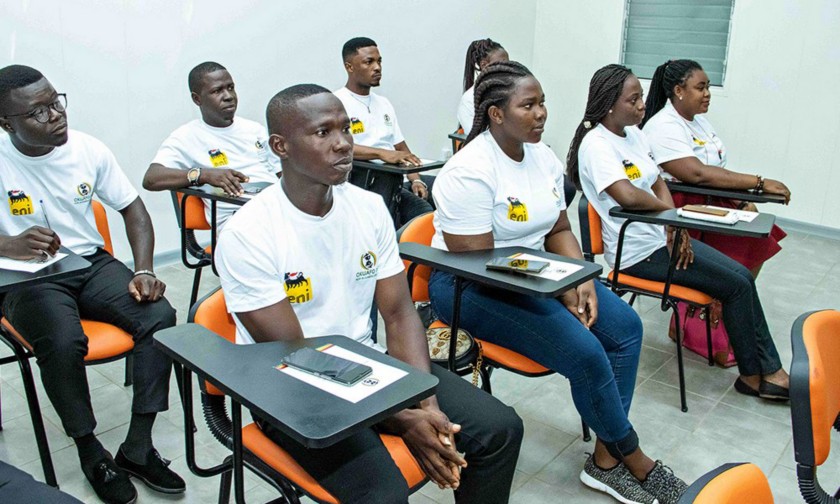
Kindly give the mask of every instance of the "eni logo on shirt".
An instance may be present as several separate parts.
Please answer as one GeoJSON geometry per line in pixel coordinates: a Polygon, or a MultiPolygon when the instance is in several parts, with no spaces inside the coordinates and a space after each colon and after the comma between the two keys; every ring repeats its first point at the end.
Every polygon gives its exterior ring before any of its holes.
{"type": "Polygon", "coordinates": [[[353,135],[360,134],[365,132],[364,123],[359,119],[355,117],[350,119],[351,125],[351,132],[353,135]]]}
{"type": "Polygon", "coordinates": [[[508,219],[512,221],[521,222],[528,222],[528,213],[526,205],[517,198],[512,196],[507,198],[509,202],[508,209],[508,219]]]}
{"type": "Polygon", "coordinates": [[[289,302],[293,304],[298,304],[305,303],[312,300],[313,292],[311,279],[305,277],[303,272],[287,272],[284,276],[284,289],[288,297],[289,302]]]}
{"type": "Polygon", "coordinates": [[[18,216],[29,215],[33,214],[33,208],[30,196],[26,195],[23,190],[11,190],[7,192],[11,216],[18,216]]]}
{"type": "Polygon", "coordinates": [[[696,145],[700,146],[704,146],[706,143],[706,142],[692,135],[692,140],[696,145]]]}
{"type": "Polygon", "coordinates": [[[622,162],[626,175],[630,181],[636,180],[641,178],[641,174],[639,168],[635,164],[625,158],[622,162]]]}
{"type": "Polygon", "coordinates": [[[371,251],[367,251],[361,255],[360,260],[361,271],[357,272],[355,278],[357,281],[376,277],[378,269],[377,264],[377,257],[375,253],[371,251]]]}
{"type": "Polygon", "coordinates": [[[225,153],[218,149],[213,149],[208,151],[210,158],[213,167],[219,167],[228,165],[228,159],[225,153]]]}

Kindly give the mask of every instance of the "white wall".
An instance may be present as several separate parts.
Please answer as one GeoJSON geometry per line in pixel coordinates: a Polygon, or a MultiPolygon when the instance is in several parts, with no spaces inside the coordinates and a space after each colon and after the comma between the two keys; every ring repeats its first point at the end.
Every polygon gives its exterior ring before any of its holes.
{"type": "MultiPolygon", "coordinates": [[[[723,88],[714,88],[709,117],[727,146],[731,169],[783,180],[793,192],[790,207],[764,206],[765,211],[808,223],[840,229],[840,198],[837,193],[840,182],[840,105],[835,89],[840,78],[840,4],[836,0],[736,0],[725,84],[723,88]]],[[[562,2],[538,0],[533,63],[532,69],[542,83],[548,99],[550,115],[546,138],[561,158],[565,157],[568,145],[585,107],[589,80],[596,69],[606,64],[619,62],[624,0],[590,0],[586,2],[562,2]]]]}
{"type": "MultiPolygon", "coordinates": [[[[140,189],[142,176],[163,138],[179,125],[200,115],[190,100],[186,82],[188,71],[200,61],[215,60],[228,67],[238,87],[241,115],[264,123],[264,109],[270,97],[282,88],[299,82],[315,82],[333,89],[344,85],[345,77],[340,54],[342,44],[353,36],[369,36],[378,42],[384,61],[382,93],[394,103],[410,148],[424,157],[440,157],[442,148],[450,146],[446,134],[456,127],[455,111],[459,100],[465,51],[470,40],[487,37],[501,41],[513,56],[531,64],[536,0],[511,0],[487,3],[428,0],[421,2],[373,0],[314,2],[266,0],[179,0],[3,0],[0,4],[0,66],[20,62],[40,69],[60,92],[68,93],[70,125],[102,139],[114,152],[134,184],[140,189]]],[[[155,223],[157,254],[178,249],[177,229],[169,194],[140,191],[155,223]]],[[[128,245],[112,213],[117,256],[130,259],[128,245]]]]}

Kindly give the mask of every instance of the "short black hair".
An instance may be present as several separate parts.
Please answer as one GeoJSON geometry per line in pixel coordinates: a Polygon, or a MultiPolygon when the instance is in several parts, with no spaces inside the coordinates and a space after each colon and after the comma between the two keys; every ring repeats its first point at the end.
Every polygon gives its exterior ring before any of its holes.
{"type": "Polygon", "coordinates": [[[201,81],[206,74],[221,70],[227,70],[225,67],[218,63],[210,61],[206,61],[196,66],[189,72],[188,79],[188,84],[190,92],[197,93],[200,91],[201,81]]]}
{"type": "Polygon", "coordinates": [[[10,65],[0,69],[0,112],[6,112],[8,97],[11,91],[30,85],[44,78],[43,74],[39,71],[31,67],[23,65],[10,65]]]}
{"type": "Polygon", "coordinates": [[[297,106],[297,102],[302,99],[312,96],[325,93],[331,94],[331,91],[324,87],[316,84],[297,84],[283,90],[274,95],[269,102],[266,109],[266,121],[269,134],[280,134],[281,125],[287,122],[290,114],[297,106]]]}
{"type": "Polygon", "coordinates": [[[356,37],[347,41],[342,48],[342,57],[344,62],[348,61],[351,57],[357,53],[359,49],[372,46],[377,47],[376,41],[366,37],[356,37]]]}

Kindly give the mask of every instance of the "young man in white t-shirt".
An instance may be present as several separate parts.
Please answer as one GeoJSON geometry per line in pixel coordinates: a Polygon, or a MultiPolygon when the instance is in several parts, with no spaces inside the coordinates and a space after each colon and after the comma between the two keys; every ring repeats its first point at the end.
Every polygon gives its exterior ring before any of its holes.
{"type": "Polygon", "coordinates": [[[91,267],[67,279],[12,289],[2,298],[2,314],[32,346],[40,368],[43,385],[67,434],[75,439],[83,471],[99,497],[106,503],[132,503],[138,495],[126,472],[135,475],[153,489],[166,493],[183,493],[185,482],[169,468],[152,445],[151,432],[156,413],[167,410],[171,361],[151,343],[154,332],[175,325],[175,312],[163,296],[165,286],[153,273],[154,230],[143,203],[108,148],[97,139],[67,127],[65,94],[59,94],[38,70],[17,64],[0,69],[0,126],[6,134],[0,141],[0,188],[7,197],[8,209],[0,211],[0,256],[24,261],[54,255],[62,246],[88,259],[91,267]],[[133,364],[134,393],[131,420],[126,438],[114,460],[93,433],[96,426],[84,364],[89,344],[80,323],[80,317],[113,324],[134,337],[133,364]],[[91,203],[93,195],[122,214],[135,262],[134,273],[102,249],[104,242],[97,230],[91,203]]]}
{"type": "Polygon", "coordinates": [[[408,503],[407,485],[376,432],[400,434],[428,476],[442,487],[454,488],[457,503],[507,503],[522,436],[522,423],[513,409],[441,367],[431,366],[423,327],[410,299],[391,220],[379,196],[345,183],[352,168],[353,142],[350,119],[340,101],[323,87],[304,83],[279,92],[269,103],[267,113],[271,150],[283,159],[284,175],[280,183],[264,191],[230,219],[219,239],[216,260],[228,308],[236,317],[238,344],[340,334],[373,346],[369,313],[375,298],[385,323],[389,355],[439,377],[437,394],[327,449],[308,449],[255,416],[264,433],[290,453],[301,466],[342,503],[408,503]]]}
{"type": "MultiPolygon", "coordinates": [[[[369,38],[357,37],[346,42],[342,50],[344,66],[348,76],[345,86],[333,92],[342,102],[351,120],[351,128],[354,138],[354,158],[361,160],[379,160],[387,163],[414,166],[422,164],[421,160],[410,151],[399,127],[394,108],[388,99],[372,92],[371,88],[380,86],[382,67],[382,59],[376,43],[369,38]]],[[[433,210],[430,197],[434,176],[422,176],[416,173],[407,175],[408,182],[402,187],[402,178],[397,175],[377,173],[371,175],[370,190],[382,195],[389,209],[398,215],[398,225],[402,225],[417,216],[433,210]]],[[[351,174],[350,182],[363,187],[368,174],[363,171],[351,174]]]]}
{"type": "MultiPolygon", "coordinates": [[[[280,160],[271,153],[267,146],[267,132],[262,124],[235,116],[238,101],[234,83],[228,71],[220,64],[213,62],[204,62],[193,68],[189,74],[188,82],[192,100],[199,108],[202,118],[193,120],[176,129],[161,145],[146,173],[143,182],[144,189],[155,191],[176,189],[206,184],[221,188],[229,195],[240,196],[243,192],[241,182],[261,182],[274,183],[281,174],[280,160]]],[[[217,225],[222,226],[230,215],[239,209],[238,205],[221,202],[217,204],[217,225]]],[[[205,200],[205,211],[207,222],[211,220],[209,203],[205,200]]]]}

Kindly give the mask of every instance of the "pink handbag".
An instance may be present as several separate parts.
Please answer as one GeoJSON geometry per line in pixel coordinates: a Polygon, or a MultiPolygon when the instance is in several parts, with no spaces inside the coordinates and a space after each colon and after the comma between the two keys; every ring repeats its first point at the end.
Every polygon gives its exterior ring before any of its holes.
{"type": "MultiPolygon", "coordinates": [[[[708,351],[706,327],[704,310],[689,305],[683,302],[679,302],[677,307],[683,327],[683,346],[688,349],[708,359],[708,351]]],[[[715,363],[722,367],[731,367],[737,364],[729,339],[727,332],[721,319],[722,309],[721,303],[716,300],[710,309],[711,319],[711,334],[713,359],[715,363]]],[[[676,342],[675,324],[674,317],[672,316],[669,329],[669,337],[676,342]]]]}

